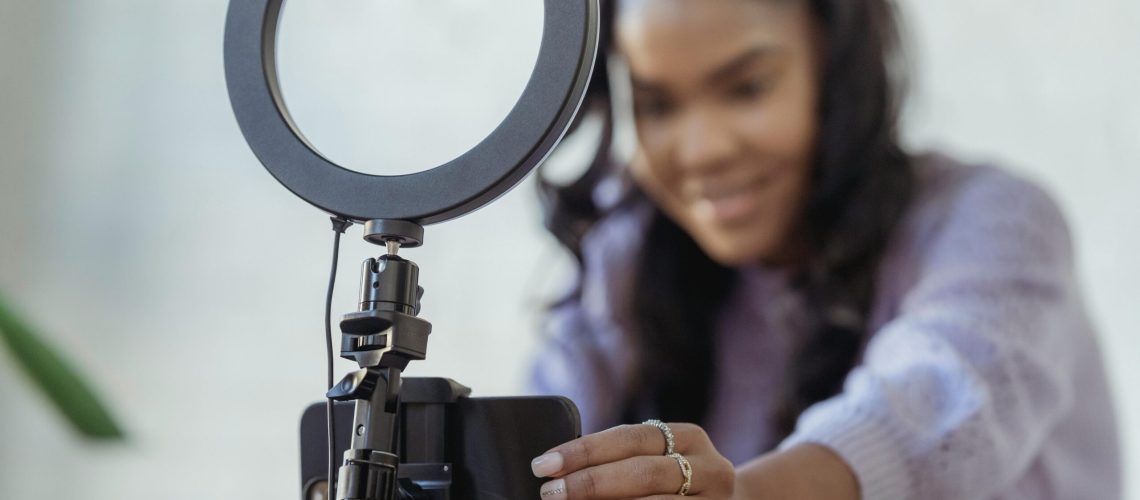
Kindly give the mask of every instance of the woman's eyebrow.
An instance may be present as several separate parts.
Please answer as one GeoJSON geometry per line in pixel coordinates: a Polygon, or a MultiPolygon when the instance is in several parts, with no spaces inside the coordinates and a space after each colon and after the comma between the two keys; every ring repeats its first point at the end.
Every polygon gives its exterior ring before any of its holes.
{"type": "MultiPolygon", "coordinates": [[[[771,59],[786,51],[782,47],[771,45],[759,45],[750,48],[714,68],[704,78],[706,85],[714,85],[718,82],[731,77],[737,73],[760,61],[771,59]]],[[[640,92],[655,93],[668,93],[667,86],[649,80],[645,80],[630,72],[629,77],[633,90],[640,92]]]]}
{"type": "Polygon", "coordinates": [[[771,45],[758,45],[750,48],[714,68],[705,78],[706,84],[714,84],[719,81],[733,76],[756,62],[775,57],[784,51],[782,48],[771,45]]]}

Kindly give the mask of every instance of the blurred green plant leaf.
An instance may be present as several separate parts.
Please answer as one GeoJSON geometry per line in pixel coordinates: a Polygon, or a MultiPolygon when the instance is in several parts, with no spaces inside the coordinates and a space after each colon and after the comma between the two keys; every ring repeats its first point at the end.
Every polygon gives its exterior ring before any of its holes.
{"type": "Polygon", "coordinates": [[[87,438],[114,440],[122,439],[125,434],[89,385],[65,359],[48,345],[6,305],[4,299],[0,296],[0,336],[10,349],[18,364],[80,434],[87,438]]]}

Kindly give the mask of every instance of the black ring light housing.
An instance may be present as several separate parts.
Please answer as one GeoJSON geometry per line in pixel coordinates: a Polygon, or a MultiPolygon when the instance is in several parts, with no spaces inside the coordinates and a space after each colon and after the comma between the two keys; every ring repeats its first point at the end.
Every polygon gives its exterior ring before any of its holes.
{"type": "Polygon", "coordinates": [[[545,0],[544,28],[538,60],[522,95],[504,121],[479,144],[455,160],[422,172],[395,176],[368,175],[343,168],[323,157],[304,137],[290,117],[281,94],[276,67],[276,39],[284,0],[231,0],[226,23],[224,44],[226,81],[234,112],[244,137],[257,157],[276,179],[296,195],[328,213],[353,221],[400,220],[425,225],[460,217],[487,204],[513,187],[547,157],[566,131],[584,96],[597,50],[599,14],[598,0],[545,0]]]}

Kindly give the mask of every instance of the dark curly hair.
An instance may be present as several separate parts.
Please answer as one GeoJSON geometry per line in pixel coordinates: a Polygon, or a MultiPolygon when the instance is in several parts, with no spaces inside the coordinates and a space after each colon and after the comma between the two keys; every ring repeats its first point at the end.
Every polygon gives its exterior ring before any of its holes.
{"type": "MultiPolygon", "coordinates": [[[[902,84],[896,70],[898,39],[893,7],[885,0],[755,0],[759,1],[806,1],[823,34],[823,79],[819,99],[819,127],[809,196],[798,225],[806,247],[791,266],[791,283],[806,306],[804,329],[800,334],[771,422],[781,436],[793,431],[796,419],[808,406],[839,393],[846,374],[854,367],[868,332],[868,318],[875,290],[874,276],[890,237],[907,207],[915,184],[912,161],[899,145],[896,131],[902,84]]],[[[735,272],[711,260],[679,226],[656,209],[645,234],[628,304],[618,304],[633,322],[630,334],[638,350],[636,373],[624,398],[624,419],[637,422],[647,410],[662,419],[703,423],[715,381],[713,320],[735,285],[735,272]]],[[[539,183],[549,231],[576,256],[584,271],[581,247],[583,236],[601,219],[634,203],[600,207],[593,198],[599,182],[625,171],[612,157],[613,118],[607,56],[614,51],[613,32],[616,0],[603,0],[602,48],[578,123],[591,116],[601,117],[603,136],[588,170],[574,182],[562,186],[542,179],[539,183]]],[[[626,202],[646,199],[635,187],[628,193],[626,202]]]]}

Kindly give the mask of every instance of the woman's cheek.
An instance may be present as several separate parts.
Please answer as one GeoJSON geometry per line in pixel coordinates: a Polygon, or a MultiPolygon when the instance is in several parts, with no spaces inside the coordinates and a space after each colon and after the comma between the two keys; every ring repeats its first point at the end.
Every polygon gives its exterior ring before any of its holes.
{"type": "Polygon", "coordinates": [[[670,168],[668,153],[669,149],[668,138],[669,132],[667,127],[661,123],[652,125],[639,125],[638,135],[639,143],[630,167],[633,180],[660,205],[669,205],[664,207],[668,212],[670,207],[679,203],[680,180],[676,171],[670,168]]]}
{"type": "Polygon", "coordinates": [[[630,167],[633,180],[644,193],[657,205],[667,213],[675,215],[678,201],[674,192],[670,186],[667,178],[662,177],[663,172],[660,168],[652,166],[649,160],[643,156],[634,160],[630,167]]]}

